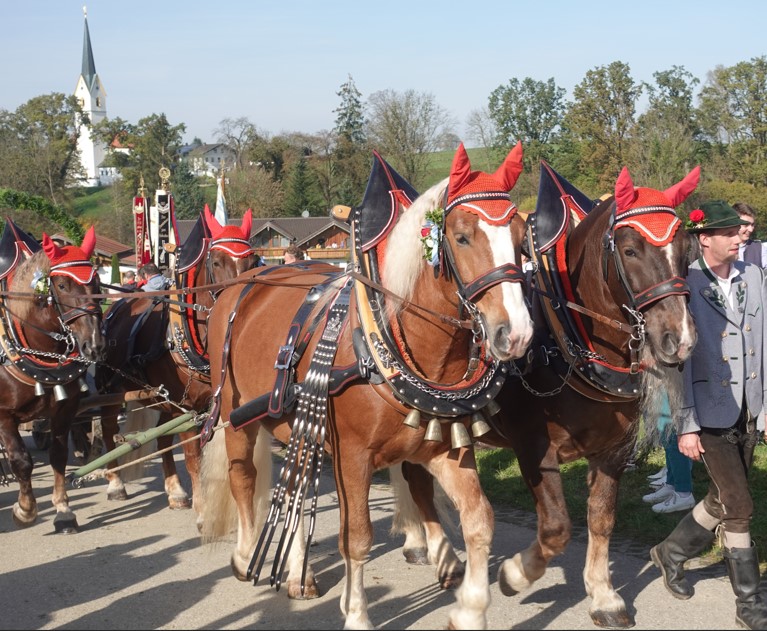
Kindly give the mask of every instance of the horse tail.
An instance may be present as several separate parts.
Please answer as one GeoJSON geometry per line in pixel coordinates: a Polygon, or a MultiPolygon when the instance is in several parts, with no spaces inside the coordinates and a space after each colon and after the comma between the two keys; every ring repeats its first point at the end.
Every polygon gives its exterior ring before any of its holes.
{"type": "MultiPolygon", "coordinates": [[[[200,486],[203,500],[202,505],[203,514],[198,519],[198,527],[204,544],[220,541],[238,528],[238,513],[236,504],[230,491],[228,471],[229,467],[224,430],[219,428],[203,448],[200,472],[200,486]]],[[[270,492],[272,485],[272,456],[270,447],[271,436],[264,428],[260,428],[253,452],[253,460],[258,472],[253,501],[257,527],[262,525],[266,518],[270,500],[270,492]]]]}
{"type": "MultiPolygon", "coordinates": [[[[124,427],[125,434],[144,431],[155,427],[159,424],[160,411],[146,407],[143,403],[129,400],[126,404],[126,419],[124,427]]],[[[122,482],[132,482],[142,477],[146,461],[136,462],[152,453],[154,447],[153,440],[148,442],[122,456],[118,460],[119,466],[126,466],[121,471],[122,482]]]]}

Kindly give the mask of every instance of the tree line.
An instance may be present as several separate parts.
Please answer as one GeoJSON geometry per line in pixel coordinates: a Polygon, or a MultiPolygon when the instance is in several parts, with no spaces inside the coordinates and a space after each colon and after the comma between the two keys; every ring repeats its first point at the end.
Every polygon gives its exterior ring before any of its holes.
{"type": "MultiPolygon", "coordinates": [[[[269,134],[245,117],[221,120],[212,141],[226,145],[235,159],[227,168],[226,194],[230,216],[239,217],[250,207],[256,217],[298,216],[304,211],[324,217],[334,204],[357,205],[364,194],[374,148],[420,191],[448,174],[433,170],[434,152],[454,150],[459,141],[481,150],[482,170],[494,170],[515,143],[521,141],[525,151],[525,171],[515,190],[515,200],[524,211],[534,208],[540,159],[594,198],[610,191],[621,168],[627,165],[636,184],[664,189],[681,179],[694,165],[702,166],[703,182],[687,204],[692,209],[701,199],[718,198],[747,202],[758,210],[757,229],[766,228],[767,152],[767,56],[711,69],[703,83],[681,65],[654,73],[652,83],[634,81],[628,64],[618,61],[589,70],[569,97],[554,79],[513,78],[491,91],[482,107],[472,111],[465,123],[466,138],[458,138],[455,120],[430,92],[383,90],[363,98],[350,74],[336,93],[339,99],[332,131],[269,134]]],[[[56,93],[35,97],[14,111],[0,110],[0,187],[45,199],[57,209],[70,207],[75,184],[85,179],[77,151],[76,116],[83,116],[75,97],[56,93]]],[[[130,201],[143,179],[151,191],[161,165],[172,169],[171,184],[178,218],[196,218],[205,201],[201,185],[214,183],[193,175],[189,164],[179,156],[186,125],[170,123],[164,113],[152,113],[134,123],[116,117],[93,126],[93,133],[109,146],[115,139],[130,152],[111,152],[106,160],[122,174],[122,180],[111,186],[114,211],[98,232],[129,243],[132,226],[130,201]]]]}

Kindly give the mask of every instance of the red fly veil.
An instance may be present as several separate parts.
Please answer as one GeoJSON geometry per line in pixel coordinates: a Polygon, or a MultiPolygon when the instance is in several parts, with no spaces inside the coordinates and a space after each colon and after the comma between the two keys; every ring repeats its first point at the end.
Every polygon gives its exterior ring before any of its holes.
{"type": "Polygon", "coordinates": [[[81,285],[90,283],[95,273],[95,268],[90,259],[95,247],[95,229],[92,225],[84,236],[81,246],[77,247],[73,245],[60,247],[45,233],[43,233],[42,245],[44,251],[51,263],[50,276],[69,276],[81,285]]]}
{"type": "Polygon", "coordinates": [[[689,172],[687,176],[675,185],[662,192],[654,189],[639,187],[635,188],[627,168],[623,168],[616,183],[615,192],[616,207],[615,214],[616,219],[615,228],[628,227],[634,228],[652,244],[658,246],[663,246],[670,243],[681,223],[674,210],[680,204],[696,189],[700,178],[700,166],[689,172]]]}
{"type": "Polygon", "coordinates": [[[492,225],[507,225],[517,212],[517,208],[511,201],[509,192],[514,186],[522,170],[522,144],[518,142],[495,173],[491,175],[480,171],[472,171],[468,155],[462,142],[458,147],[453,162],[450,175],[445,208],[445,215],[458,206],[464,211],[475,214],[483,220],[492,225]]]}
{"type": "Polygon", "coordinates": [[[249,241],[252,223],[252,210],[248,209],[243,218],[241,226],[228,225],[222,226],[210,211],[207,203],[204,208],[205,220],[212,236],[210,250],[221,250],[236,258],[243,258],[254,253],[249,241]]]}

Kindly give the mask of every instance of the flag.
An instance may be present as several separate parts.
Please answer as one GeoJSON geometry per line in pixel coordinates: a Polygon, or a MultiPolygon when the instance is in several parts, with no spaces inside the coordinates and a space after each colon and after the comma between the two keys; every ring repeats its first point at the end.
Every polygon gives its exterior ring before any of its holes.
{"type": "Polygon", "coordinates": [[[224,192],[224,175],[222,171],[221,176],[218,180],[217,196],[214,216],[221,226],[226,226],[228,222],[228,217],[224,192]]]}

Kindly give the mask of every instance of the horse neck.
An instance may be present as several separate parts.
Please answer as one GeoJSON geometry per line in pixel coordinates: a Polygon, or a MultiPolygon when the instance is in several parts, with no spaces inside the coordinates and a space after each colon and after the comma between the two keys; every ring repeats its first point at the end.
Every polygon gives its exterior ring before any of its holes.
{"type": "MultiPolygon", "coordinates": [[[[428,379],[445,383],[458,382],[466,372],[471,333],[443,321],[437,316],[418,308],[406,307],[399,315],[400,330],[404,343],[416,367],[428,379]]],[[[455,285],[447,281],[441,276],[435,279],[432,268],[426,268],[417,281],[410,301],[419,307],[426,307],[429,311],[458,320],[458,307],[455,285]]]]}
{"type": "MultiPolygon", "coordinates": [[[[36,304],[21,318],[17,318],[12,314],[10,323],[23,346],[37,350],[51,352],[60,352],[66,349],[66,344],[51,337],[51,333],[62,333],[63,330],[58,318],[58,314],[55,307],[47,304],[36,304]]],[[[13,305],[9,310],[14,313],[13,305]]]]}
{"type": "MultiPolygon", "coordinates": [[[[613,282],[617,282],[612,253],[608,253],[607,261],[609,282],[605,280],[603,262],[604,250],[602,238],[607,228],[607,211],[610,207],[604,207],[605,211],[595,215],[590,214],[573,229],[568,238],[567,249],[567,269],[576,303],[595,313],[614,321],[628,324],[625,312],[621,307],[626,298],[620,303],[615,300],[613,292],[623,293],[622,287],[611,286],[613,282]]],[[[609,362],[619,365],[630,361],[629,336],[597,318],[581,313],[579,317],[594,351],[606,357],[609,362]]]]}

